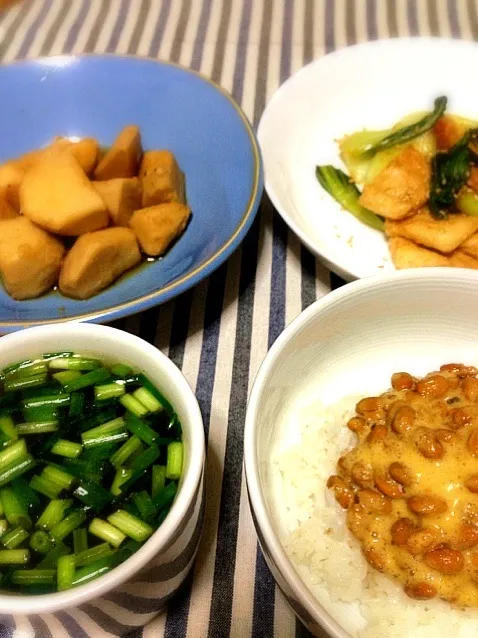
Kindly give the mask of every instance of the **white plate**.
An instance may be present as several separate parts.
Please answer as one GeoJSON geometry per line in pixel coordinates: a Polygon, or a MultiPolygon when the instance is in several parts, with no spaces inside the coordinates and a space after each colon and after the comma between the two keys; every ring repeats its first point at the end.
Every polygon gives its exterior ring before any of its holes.
{"type": "Polygon", "coordinates": [[[431,108],[437,95],[446,95],[449,99],[448,110],[472,118],[478,117],[478,84],[466,79],[465,70],[478,67],[478,46],[473,42],[428,38],[407,38],[367,43],[347,48],[325,56],[303,68],[280,87],[269,103],[260,122],[258,134],[264,161],[266,190],[276,209],[299,238],[333,270],[349,280],[394,270],[383,234],[365,226],[344,210],[320,187],[315,177],[315,165],[331,163],[341,167],[335,140],[348,133],[365,128],[387,128],[410,112],[431,108]]]}

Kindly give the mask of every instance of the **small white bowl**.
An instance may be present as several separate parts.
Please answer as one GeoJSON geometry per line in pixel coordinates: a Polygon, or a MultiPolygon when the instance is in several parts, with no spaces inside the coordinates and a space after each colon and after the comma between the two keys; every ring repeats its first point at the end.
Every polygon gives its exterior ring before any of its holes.
{"type": "MultiPolygon", "coordinates": [[[[296,613],[314,635],[324,636],[323,629],[335,638],[346,638],[350,635],[339,623],[337,615],[327,612],[310,591],[293,566],[279,541],[285,526],[284,504],[273,478],[271,456],[278,446],[287,446],[296,409],[310,398],[331,406],[347,396],[382,393],[388,388],[391,374],[402,369],[420,376],[450,361],[478,365],[478,271],[431,268],[404,271],[357,281],[336,290],[311,306],[286,328],[268,353],[253,386],[246,417],[244,460],[250,504],[259,540],[267,562],[277,582],[296,613]]],[[[351,614],[346,624],[354,625],[351,614]]]]}
{"type": "MultiPolygon", "coordinates": [[[[146,624],[165,604],[183,582],[194,560],[201,534],[204,504],[203,474],[205,451],[203,421],[197,401],[188,383],[177,367],[155,347],[135,336],[110,327],[85,323],[68,323],[33,328],[2,337],[0,341],[0,370],[9,364],[49,352],[70,350],[126,363],[146,374],[157,388],[168,398],[177,413],[182,425],[185,453],[184,468],[177,497],[166,519],[146,543],[126,561],[108,573],[85,585],[58,593],[24,596],[0,592],[0,615],[3,622],[15,622],[15,616],[41,615],[48,625],[49,615],[65,610],[73,613],[79,609],[81,613],[75,615],[75,619],[88,635],[93,635],[98,626],[115,634],[124,626],[126,630],[146,624]]],[[[54,620],[65,617],[64,613],[54,620]]]]}

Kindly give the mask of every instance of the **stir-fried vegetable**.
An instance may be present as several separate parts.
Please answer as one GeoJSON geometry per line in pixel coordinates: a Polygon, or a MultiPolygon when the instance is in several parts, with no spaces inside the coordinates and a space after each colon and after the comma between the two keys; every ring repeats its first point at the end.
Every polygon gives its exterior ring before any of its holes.
{"type": "Polygon", "coordinates": [[[466,183],[470,175],[470,166],[472,155],[469,147],[470,143],[477,135],[476,128],[466,132],[460,140],[448,152],[438,152],[433,159],[432,168],[432,178],[430,190],[429,208],[432,215],[437,219],[442,219],[446,218],[460,191],[466,183]]]}
{"type": "Polygon", "coordinates": [[[362,206],[359,202],[360,193],[358,189],[344,172],[330,165],[316,166],[316,177],[321,185],[344,209],[352,213],[358,220],[367,225],[380,231],[384,231],[384,223],[381,218],[362,206]]]}
{"type": "Polygon", "coordinates": [[[68,353],[46,354],[40,359],[21,362],[8,367],[1,374],[0,411],[0,564],[8,567],[1,575],[4,590],[38,593],[67,589],[87,582],[110,570],[126,559],[144,543],[165,518],[173,502],[182,472],[183,456],[180,424],[170,404],[147,378],[121,363],[107,365],[100,360],[68,353]]]}
{"type": "Polygon", "coordinates": [[[422,135],[431,129],[446,110],[447,99],[444,95],[435,100],[433,111],[429,113],[415,123],[402,127],[397,130],[371,131],[361,131],[349,136],[342,142],[341,147],[343,151],[349,154],[359,156],[366,155],[371,156],[379,152],[401,144],[404,144],[422,135]]]}

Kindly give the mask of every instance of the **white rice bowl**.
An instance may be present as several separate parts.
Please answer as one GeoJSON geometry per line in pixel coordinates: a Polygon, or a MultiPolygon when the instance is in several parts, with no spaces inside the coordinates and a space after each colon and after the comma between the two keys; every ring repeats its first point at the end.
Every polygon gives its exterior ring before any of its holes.
{"type": "Polygon", "coordinates": [[[348,397],[335,406],[324,407],[321,403],[307,401],[297,404],[288,413],[284,427],[287,435],[277,438],[271,453],[271,482],[275,496],[274,505],[277,528],[283,546],[298,573],[323,607],[355,638],[436,638],[440,636],[451,638],[475,638],[478,634],[478,610],[459,610],[440,600],[416,601],[406,596],[399,585],[369,567],[361,552],[359,544],[346,527],[345,514],[326,487],[327,478],[336,472],[336,462],[344,452],[355,444],[356,438],[346,427],[346,421],[354,414],[354,407],[359,397],[348,397]]]}

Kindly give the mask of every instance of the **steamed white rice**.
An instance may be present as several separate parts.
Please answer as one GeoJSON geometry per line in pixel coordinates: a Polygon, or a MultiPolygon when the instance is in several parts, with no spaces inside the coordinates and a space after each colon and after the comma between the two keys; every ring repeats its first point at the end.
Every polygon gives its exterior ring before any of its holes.
{"type": "Polygon", "coordinates": [[[342,453],[353,445],[355,436],[344,426],[357,402],[357,397],[345,400],[338,406],[326,408],[316,403],[293,413],[290,431],[295,432],[295,441],[283,443],[272,452],[272,478],[275,485],[278,522],[284,548],[307,586],[326,609],[352,636],[363,638],[435,638],[439,637],[474,638],[478,635],[478,610],[460,611],[439,600],[425,602],[412,600],[403,593],[402,588],[369,567],[361,553],[359,544],[352,536],[345,525],[345,512],[338,505],[325,485],[328,477],[336,471],[336,461],[342,453]]]}

